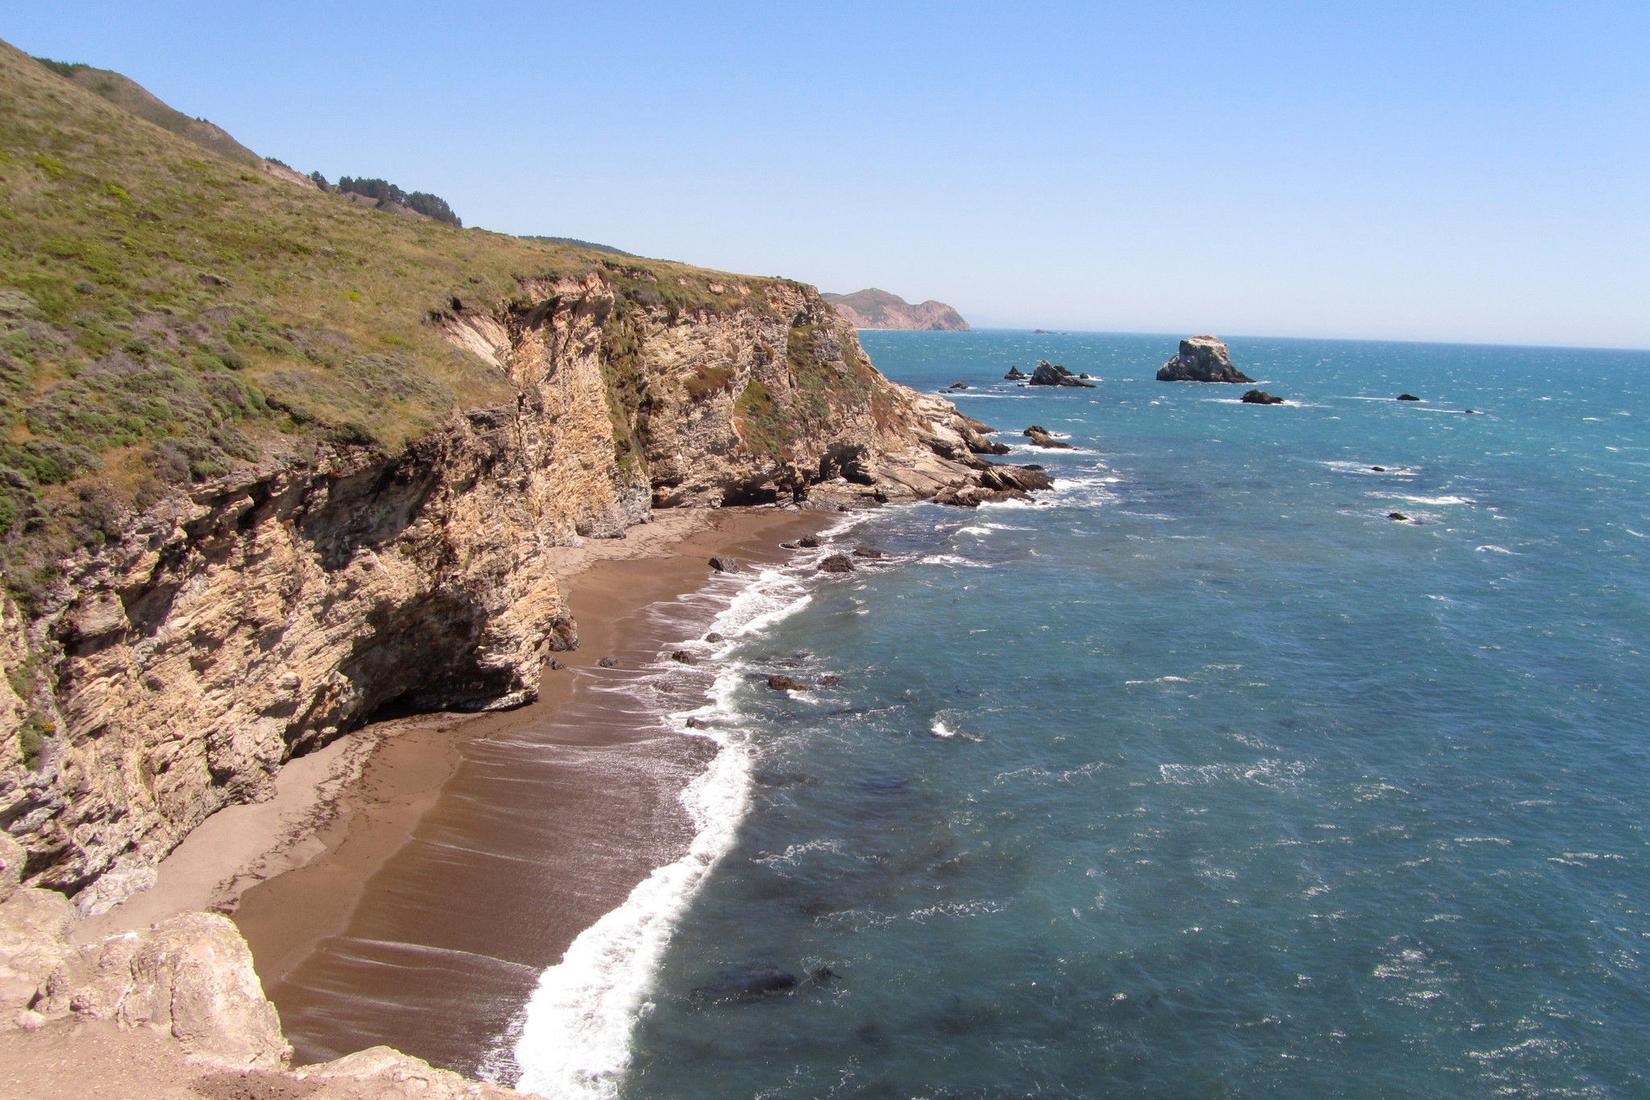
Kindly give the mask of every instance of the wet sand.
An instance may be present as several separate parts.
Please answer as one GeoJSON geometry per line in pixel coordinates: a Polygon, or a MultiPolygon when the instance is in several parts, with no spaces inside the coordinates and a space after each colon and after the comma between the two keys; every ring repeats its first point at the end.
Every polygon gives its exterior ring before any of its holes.
{"type": "Polygon", "coordinates": [[[498,1047],[544,968],[557,963],[575,936],[620,903],[651,870],[684,852],[692,832],[677,796],[714,753],[714,743],[672,732],[657,721],[646,672],[676,642],[705,631],[711,609],[693,598],[708,582],[707,557],[721,553],[752,563],[782,560],[779,543],[828,525],[834,513],[732,510],[698,515],[681,531],[632,530],[634,557],[618,558],[570,552],[562,578],[582,641],[577,652],[556,655],[568,667],[546,673],[539,701],[509,713],[402,724],[372,747],[360,780],[341,797],[325,826],[304,842],[295,866],[245,891],[233,915],[253,950],[259,974],[301,1062],[320,1061],[382,1042],[463,1073],[478,1072],[485,1051],[498,1047]],[[597,665],[611,655],[617,668],[597,665]]]}

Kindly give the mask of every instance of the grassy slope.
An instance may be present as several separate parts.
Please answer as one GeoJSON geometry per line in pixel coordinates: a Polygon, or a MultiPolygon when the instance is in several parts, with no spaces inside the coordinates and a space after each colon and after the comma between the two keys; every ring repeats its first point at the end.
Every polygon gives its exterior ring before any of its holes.
{"type": "Polygon", "coordinates": [[[498,373],[450,346],[423,319],[455,296],[487,302],[513,298],[521,276],[551,277],[604,269],[621,292],[645,302],[687,308],[733,306],[710,288],[712,271],[363,211],[336,197],[278,182],[244,161],[216,156],[78,86],[79,75],[68,78],[0,42],[0,328],[0,567],[11,590],[28,600],[67,549],[105,538],[129,507],[272,452],[295,451],[323,437],[395,450],[461,408],[504,403],[513,393],[498,373]]]}
{"type": "Polygon", "coordinates": [[[227,159],[255,166],[260,158],[219,127],[203,119],[193,118],[176,110],[122,74],[84,64],[37,59],[46,67],[121,108],[227,159]]]}

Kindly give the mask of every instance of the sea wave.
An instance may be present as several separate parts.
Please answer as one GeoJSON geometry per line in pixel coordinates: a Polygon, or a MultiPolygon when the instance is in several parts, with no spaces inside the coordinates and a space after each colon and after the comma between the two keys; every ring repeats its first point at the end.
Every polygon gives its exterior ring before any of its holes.
{"type": "MultiPolygon", "coordinates": [[[[719,748],[709,766],[679,796],[696,832],[687,851],[680,859],[658,868],[634,888],[624,902],[577,936],[559,963],[545,970],[512,1030],[521,1090],[581,1100],[606,1100],[617,1095],[631,1058],[631,1037],[636,1021],[650,1009],[648,997],[657,969],[677,925],[709,873],[731,849],[750,801],[753,754],[741,725],[736,697],[748,671],[742,662],[730,661],[716,673],[706,705],[668,715],[681,734],[710,738],[719,748]]],[[[762,570],[727,593],[728,603],[709,628],[732,640],[758,633],[804,608],[813,598],[793,572],[777,567],[762,570]]]]}

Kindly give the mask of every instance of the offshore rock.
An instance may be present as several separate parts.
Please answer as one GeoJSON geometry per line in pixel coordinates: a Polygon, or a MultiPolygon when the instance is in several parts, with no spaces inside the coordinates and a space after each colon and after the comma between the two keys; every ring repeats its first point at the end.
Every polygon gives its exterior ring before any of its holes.
{"type": "Polygon", "coordinates": [[[1422,399],[1406,392],[1397,396],[1396,400],[1404,402],[1418,402],[1422,399]]]}
{"type": "Polygon", "coordinates": [[[1012,366],[1004,376],[1004,380],[1017,381],[1024,381],[1031,377],[1016,366],[1012,366]]]}
{"type": "Polygon", "coordinates": [[[809,691],[813,689],[810,685],[783,674],[769,675],[766,682],[768,687],[773,690],[789,692],[798,691],[809,691]]]}
{"type": "Polygon", "coordinates": [[[1156,379],[1162,381],[1186,381],[1248,384],[1255,381],[1233,366],[1227,345],[1214,336],[1193,336],[1180,341],[1178,355],[1157,371],[1156,379]]]}
{"type": "Polygon", "coordinates": [[[1039,362],[1030,379],[1030,385],[1081,388],[1094,388],[1093,383],[1080,378],[1063,366],[1049,363],[1045,360],[1039,362]]]}
{"type": "Polygon", "coordinates": [[[1245,392],[1241,399],[1242,403],[1262,405],[1269,405],[1284,404],[1284,399],[1271,394],[1266,391],[1258,389],[1252,389],[1245,392]]]}
{"type": "Polygon", "coordinates": [[[1039,425],[1031,425],[1022,434],[1029,439],[1034,446],[1049,449],[1074,449],[1072,445],[1054,437],[1043,427],[1039,425]]]}
{"type": "Polygon", "coordinates": [[[825,573],[840,574],[852,572],[854,568],[853,562],[849,556],[841,553],[837,553],[828,556],[819,563],[818,570],[825,573]]]}

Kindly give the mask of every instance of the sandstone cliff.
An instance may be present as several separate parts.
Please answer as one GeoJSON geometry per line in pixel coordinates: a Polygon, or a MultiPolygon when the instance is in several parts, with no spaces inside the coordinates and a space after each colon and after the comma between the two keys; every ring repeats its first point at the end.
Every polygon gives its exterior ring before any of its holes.
{"type": "Polygon", "coordinates": [[[503,406],[469,411],[397,453],[335,443],[302,460],[270,461],[149,507],[100,549],[79,552],[31,619],[0,600],[0,822],[29,848],[28,881],[74,894],[82,912],[98,911],[148,881],[153,863],[221,805],[266,797],[279,765],[388,709],[505,707],[531,698],[546,653],[577,641],[545,552],[580,537],[615,537],[659,507],[810,499],[828,504],[937,495],[965,504],[1039,487],[1034,477],[972,457],[982,437],[945,402],[891,384],[875,370],[848,328],[810,287],[784,282],[726,288],[750,306],[682,314],[627,298],[599,273],[579,280],[523,281],[518,295],[500,303],[449,302],[427,321],[497,374],[517,395],[503,406]]]}
{"type": "Polygon", "coordinates": [[[970,326],[953,307],[934,300],[913,304],[889,292],[874,288],[847,294],[825,294],[824,298],[856,329],[880,329],[936,331],[968,331],[970,326]]]}

